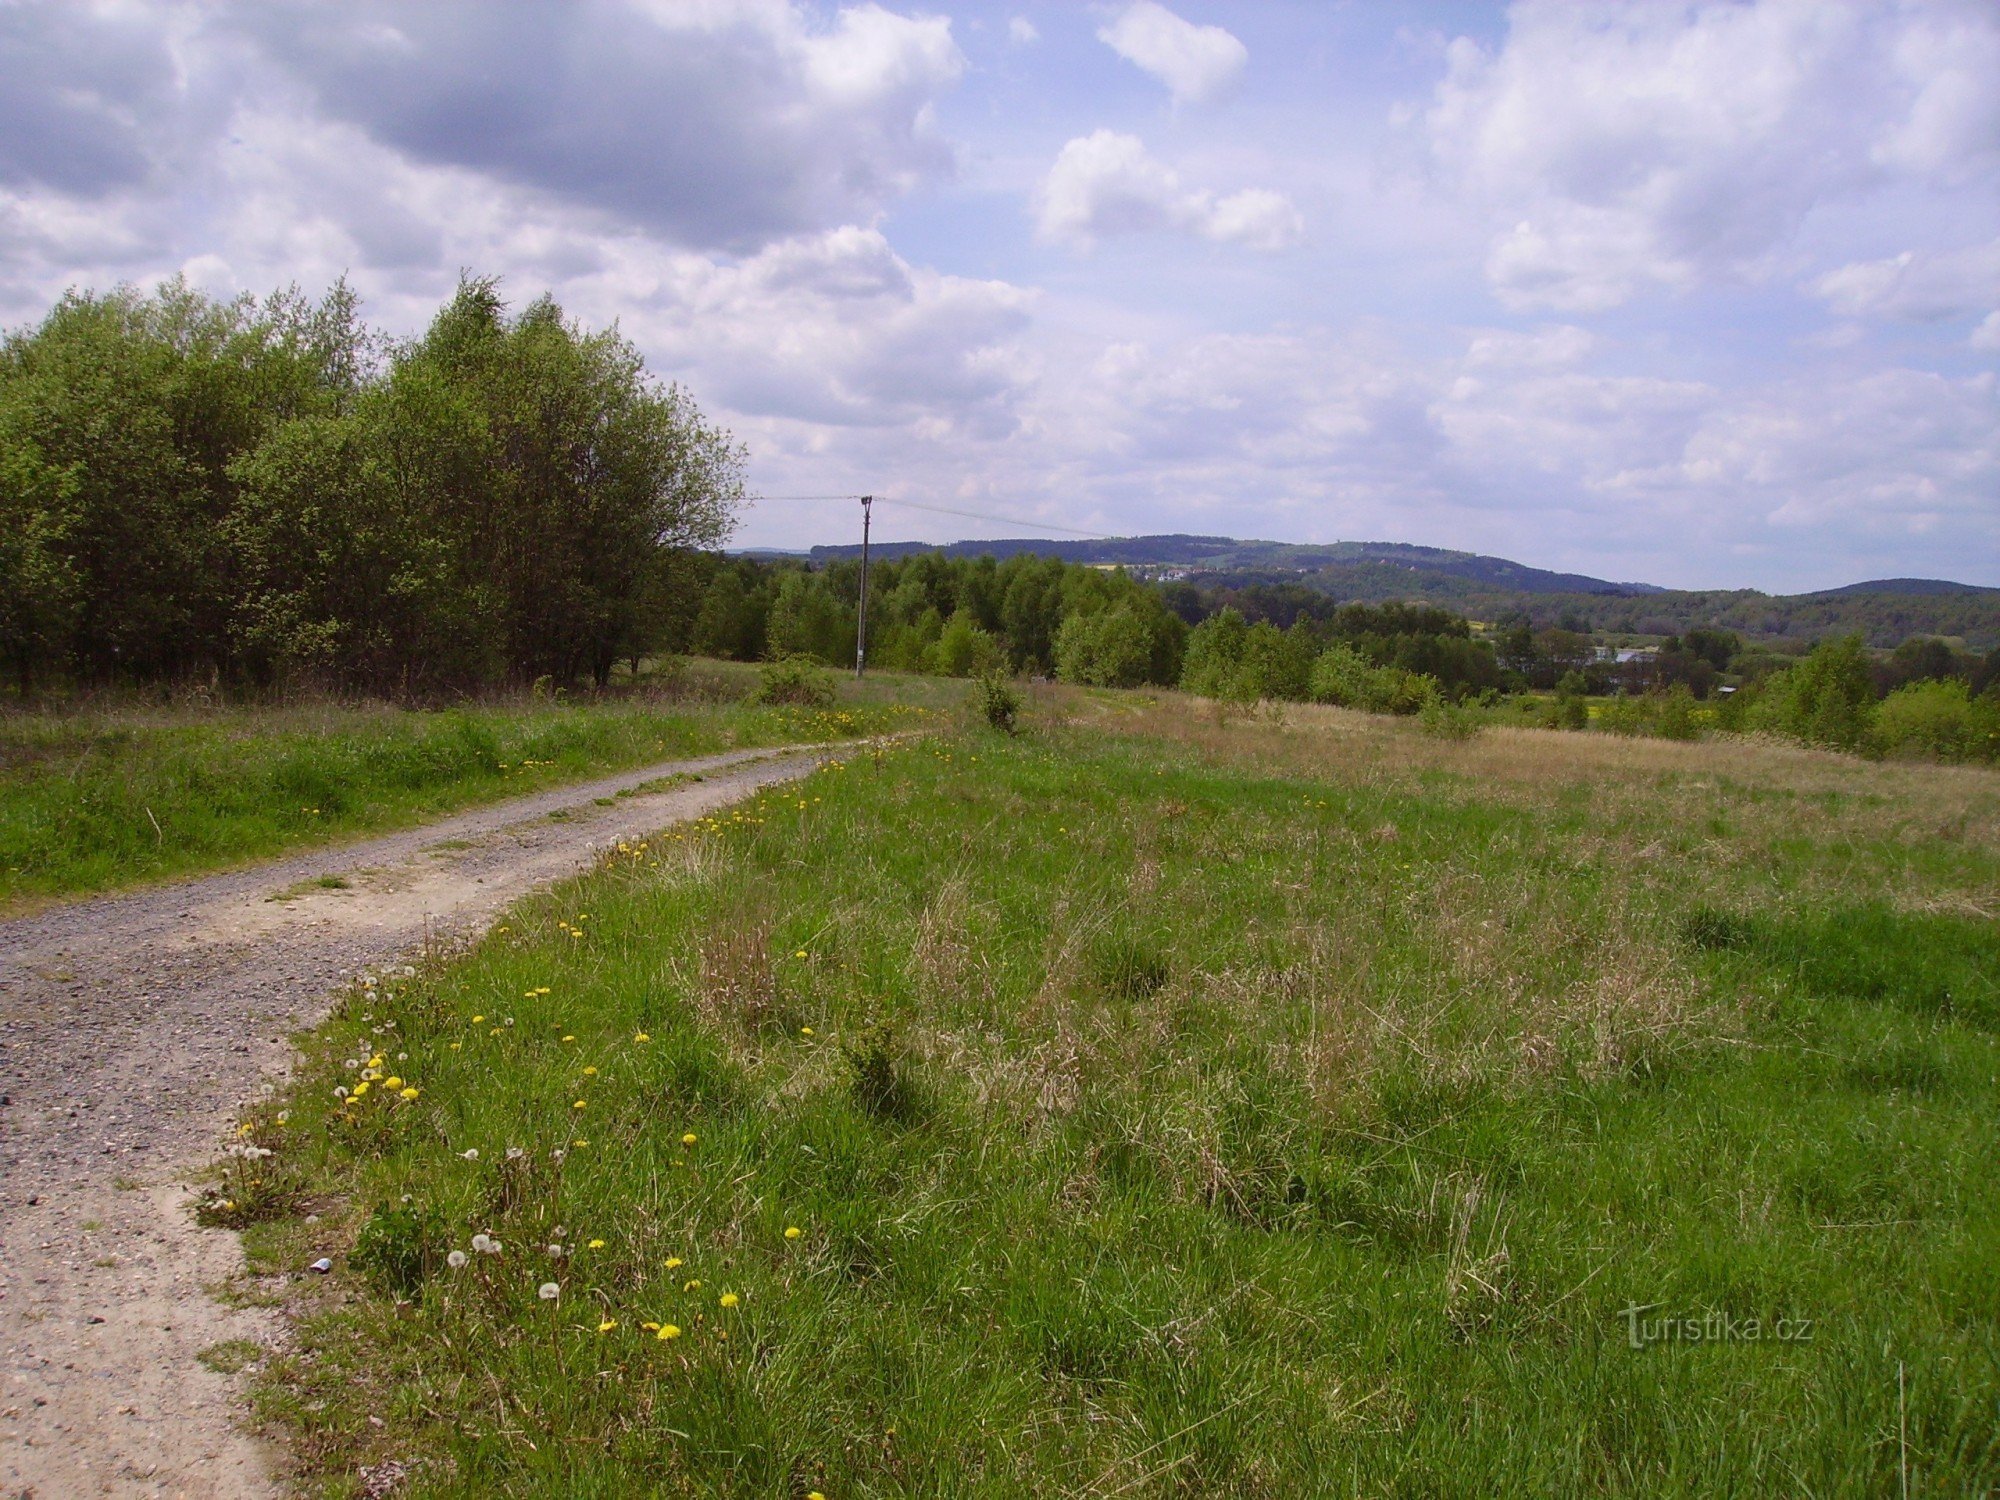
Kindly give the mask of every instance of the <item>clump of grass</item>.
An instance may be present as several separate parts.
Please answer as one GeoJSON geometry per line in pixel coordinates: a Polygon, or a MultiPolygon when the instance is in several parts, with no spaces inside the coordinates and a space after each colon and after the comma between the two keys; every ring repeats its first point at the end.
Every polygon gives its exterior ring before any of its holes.
{"type": "Polygon", "coordinates": [[[196,1359],[205,1367],[219,1374],[234,1375],[251,1366],[264,1357],[266,1350],[254,1341],[246,1339],[220,1341],[197,1352],[196,1359]]]}
{"type": "Polygon", "coordinates": [[[898,1047],[896,1036],[886,1023],[878,1023],[865,1029],[856,1041],[842,1044],[841,1054],[847,1068],[849,1090],[856,1104],[869,1116],[879,1121],[908,1125],[919,1115],[921,1098],[898,1047]]]}
{"type": "Polygon", "coordinates": [[[379,1289],[404,1300],[418,1296],[432,1277],[444,1267],[447,1250],[443,1220],[436,1210],[412,1204],[378,1205],[361,1229],[347,1260],[379,1289]]]}
{"type": "Polygon", "coordinates": [[[195,1221],[203,1226],[238,1230],[297,1214],[307,1195],[306,1179],[297,1164],[276,1161],[268,1148],[242,1141],[226,1159],[220,1181],[205,1188],[194,1208],[195,1221]]]}

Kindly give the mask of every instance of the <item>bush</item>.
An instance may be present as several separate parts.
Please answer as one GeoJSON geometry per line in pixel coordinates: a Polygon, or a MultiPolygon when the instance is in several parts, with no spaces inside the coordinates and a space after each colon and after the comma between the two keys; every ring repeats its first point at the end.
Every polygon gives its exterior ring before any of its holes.
{"type": "Polygon", "coordinates": [[[1314,660],[1309,679],[1310,696],[1316,701],[1375,712],[1405,715],[1418,714],[1442,696],[1435,677],[1391,666],[1375,667],[1348,645],[1335,643],[1314,660]]]}
{"type": "Polygon", "coordinates": [[[1802,661],[1771,676],[1746,716],[1750,728],[1778,733],[1806,743],[1850,750],[1861,749],[1870,729],[1874,708],[1874,687],[1866,655],[1859,635],[1820,643],[1802,661]]]}
{"type": "Polygon", "coordinates": [[[1022,706],[1020,694],[1005,678],[996,673],[989,673],[979,679],[975,691],[975,700],[983,717],[990,727],[1010,735],[1016,732],[1018,715],[1022,706]]]}
{"type": "Polygon", "coordinates": [[[1974,699],[1963,681],[1954,679],[1914,682],[1894,690],[1877,708],[1872,733],[1872,745],[1883,752],[1935,757],[1946,760],[1992,760],[2000,757],[2000,704],[1985,696],[1974,699]]]}
{"type": "Polygon", "coordinates": [[[812,707],[830,706],[836,696],[831,674],[808,657],[786,656],[766,663],[762,668],[757,700],[769,704],[788,704],[812,707]]]}
{"type": "MultiPolygon", "coordinates": [[[[1700,728],[1695,699],[1686,685],[1677,685],[1670,690],[1620,696],[1605,703],[1599,723],[1600,728],[1613,733],[1688,741],[1699,738],[1700,728]]],[[[1578,706],[1582,699],[1572,699],[1578,706]]]]}
{"type": "Polygon", "coordinates": [[[1483,726],[1481,718],[1477,711],[1467,706],[1452,704],[1439,695],[1424,705],[1419,712],[1419,726],[1424,735],[1450,741],[1465,741],[1477,737],[1483,726]]]}

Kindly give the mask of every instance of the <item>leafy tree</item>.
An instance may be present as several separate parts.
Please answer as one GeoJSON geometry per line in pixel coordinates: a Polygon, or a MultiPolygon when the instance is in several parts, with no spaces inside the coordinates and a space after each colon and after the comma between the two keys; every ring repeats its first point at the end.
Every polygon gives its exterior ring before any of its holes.
{"type": "Polygon", "coordinates": [[[1859,634],[1819,644],[1801,661],[1768,679],[1749,719],[1750,727],[1775,731],[1809,743],[1845,749],[1859,749],[1870,726],[1874,701],[1874,690],[1867,657],[1859,634]]]}

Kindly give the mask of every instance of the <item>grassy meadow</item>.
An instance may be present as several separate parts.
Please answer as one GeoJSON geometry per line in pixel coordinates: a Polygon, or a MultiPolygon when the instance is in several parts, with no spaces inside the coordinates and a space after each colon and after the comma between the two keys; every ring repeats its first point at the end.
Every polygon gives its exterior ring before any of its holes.
{"type": "Polygon", "coordinates": [[[292,1093],[253,1112],[205,1216],[239,1226],[262,1272],[335,1255],[333,1276],[288,1284],[295,1340],[261,1375],[258,1399],[316,1493],[359,1494],[368,1465],[410,1463],[415,1494],[447,1496],[1765,1495],[1973,1494],[2000,1485],[2000,776],[1743,743],[1688,744],[1502,729],[1457,742],[1339,709],[1231,714],[1171,696],[1045,691],[1016,739],[962,728],[865,754],[608,858],[597,871],[524,905],[468,952],[355,991],[312,1039],[292,1093]]]}
{"type": "Polygon", "coordinates": [[[937,695],[922,679],[891,677],[850,685],[831,708],[757,705],[758,669],[740,663],[701,663],[604,698],[491,697],[436,711],[316,699],[272,706],[146,705],[123,702],[49,710],[0,712],[0,912],[36,901],[179,876],[416,823],[450,811],[661,760],[785,742],[840,739],[910,722],[909,710],[937,695]]]}

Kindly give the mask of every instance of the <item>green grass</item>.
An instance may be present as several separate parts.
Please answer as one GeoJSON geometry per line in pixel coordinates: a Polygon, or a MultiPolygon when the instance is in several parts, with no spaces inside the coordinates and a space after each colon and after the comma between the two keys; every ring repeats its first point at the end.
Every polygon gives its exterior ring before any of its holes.
{"type": "Polygon", "coordinates": [[[436,712],[317,703],[291,707],[193,711],[122,709],[0,715],[0,911],[42,898],[93,892],[206,870],[415,823],[442,813],[664,759],[790,741],[835,739],[899,724],[937,690],[924,683],[871,682],[827,711],[763,707],[738,700],[756,686],[755,669],[717,663],[702,668],[706,692],[722,701],[667,702],[637,696],[567,704],[528,700],[481,703],[436,712]]]}
{"type": "Polygon", "coordinates": [[[1208,721],[1184,706],[1070,695],[1024,738],[945,737],[861,758],[639,848],[517,913],[464,958],[354,994],[312,1044],[293,1097],[251,1118],[252,1135],[309,1184],[295,1213],[249,1231],[253,1260],[270,1269],[364,1245],[296,1305],[298,1351],[273,1361],[260,1400],[291,1433],[309,1484],[353,1494],[360,1464],[417,1459],[428,1495],[719,1495],[1896,1494],[1980,1493],[2000,1482],[2000,1153],[1991,896],[2000,885],[2000,779],[1967,771],[1865,768],[1789,752],[1515,734],[1442,745],[1407,727],[1336,714],[1208,721]],[[503,1247],[449,1267],[480,1233],[503,1247]],[[382,1058],[365,1098],[338,1100],[382,1058]]]}

